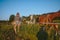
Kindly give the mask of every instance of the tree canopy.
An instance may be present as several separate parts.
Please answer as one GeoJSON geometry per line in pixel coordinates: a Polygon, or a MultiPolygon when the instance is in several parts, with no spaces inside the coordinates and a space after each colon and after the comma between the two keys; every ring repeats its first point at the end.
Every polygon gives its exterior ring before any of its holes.
{"type": "Polygon", "coordinates": [[[12,22],[14,19],[15,15],[10,15],[9,22],[12,22]]]}

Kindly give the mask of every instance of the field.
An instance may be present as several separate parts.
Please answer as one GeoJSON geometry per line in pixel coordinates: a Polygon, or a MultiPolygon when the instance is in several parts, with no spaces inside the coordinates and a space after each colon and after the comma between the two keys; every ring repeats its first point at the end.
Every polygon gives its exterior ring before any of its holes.
{"type": "MultiPolygon", "coordinates": [[[[42,25],[38,24],[32,24],[26,25],[28,24],[21,24],[20,31],[16,33],[18,34],[16,34],[14,33],[13,26],[11,25],[3,24],[5,25],[0,25],[0,40],[38,40],[37,36],[36,36],[40,29],[42,25]]],[[[55,36],[51,34],[48,34],[48,38],[46,39],[51,40],[55,39],[52,37],[55,36]],[[52,36],[50,37],[49,35],[50,35],[52,36]]],[[[59,38],[58,34],[56,37],[56,40],[60,39],[59,38]]],[[[47,30],[46,32],[48,33],[49,31],[47,30]]],[[[45,25],[44,24],[44,26],[45,26],[45,25]]],[[[52,32],[50,32],[50,33],[51,33],[52,32]]]]}

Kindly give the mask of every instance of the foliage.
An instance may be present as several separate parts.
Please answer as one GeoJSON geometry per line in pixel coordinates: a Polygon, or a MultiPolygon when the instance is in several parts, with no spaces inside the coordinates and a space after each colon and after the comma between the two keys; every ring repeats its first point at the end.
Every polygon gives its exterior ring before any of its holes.
{"type": "Polygon", "coordinates": [[[60,20],[53,20],[54,23],[60,23],[60,20]]]}
{"type": "MultiPolygon", "coordinates": [[[[16,34],[14,34],[13,26],[12,25],[2,25],[0,26],[0,40],[4,40],[5,37],[7,36],[8,39],[8,35],[11,39],[14,38],[16,39],[16,37],[18,36],[20,38],[24,39],[24,40],[38,40],[36,36],[39,31],[42,25],[39,25],[39,24],[29,24],[28,26],[27,24],[21,24],[20,31],[19,32],[17,32],[17,36],[15,37],[16,34]],[[6,36],[2,36],[3,34],[6,35],[6,36]],[[11,37],[13,37],[11,38],[11,37]],[[12,35],[12,36],[11,36],[12,35]]],[[[53,40],[53,38],[51,38],[48,36],[48,40],[53,40]]],[[[53,36],[53,35],[52,35],[53,36]]]]}
{"type": "Polygon", "coordinates": [[[14,19],[15,15],[10,15],[9,22],[12,22],[14,19]]]}
{"type": "Polygon", "coordinates": [[[15,39],[14,32],[11,25],[1,25],[0,28],[1,26],[0,33],[0,40],[14,40],[15,39]]]}
{"type": "Polygon", "coordinates": [[[19,34],[18,32],[19,36],[24,36],[22,37],[26,40],[28,38],[31,40],[37,40],[37,39],[36,35],[39,30],[40,26],[37,24],[38,25],[32,24],[34,25],[30,24],[29,25],[25,24],[23,25],[22,23],[22,26],[20,28],[20,32],[19,34]]]}

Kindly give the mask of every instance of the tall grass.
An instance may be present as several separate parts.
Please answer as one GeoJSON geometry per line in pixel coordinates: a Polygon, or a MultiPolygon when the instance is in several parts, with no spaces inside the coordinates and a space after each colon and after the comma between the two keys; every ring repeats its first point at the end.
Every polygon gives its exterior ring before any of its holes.
{"type": "MultiPolygon", "coordinates": [[[[33,40],[38,40],[36,36],[39,31],[41,27],[41,25],[39,24],[21,24],[21,26],[19,32],[17,32],[17,35],[20,37],[22,37],[22,39],[26,40],[30,40],[28,39],[33,40]]],[[[0,28],[0,40],[3,40],[2,34],[3,35],[2,33],[5,31],[6,32],[11,29],[13,30],[13,26],[11,25],[1,25],[0,28]]],[[[48,40],[53,40],[53,38],[50,38],[48,35],[48,40]]],[[[13,31],[12,33],[9,32],[8,34],[12,35],[13,31]]],[[[58,40],[58,35],[56,39],[58,40]]],[[[6,33],[6,35],[7,35],[7,34],[6,33]]],[[[53,36],[53,35],[52,34],[52,36],[53,36]]],[[[13,37],[14,37],[14,36],[13,35],[13,37]]]]}

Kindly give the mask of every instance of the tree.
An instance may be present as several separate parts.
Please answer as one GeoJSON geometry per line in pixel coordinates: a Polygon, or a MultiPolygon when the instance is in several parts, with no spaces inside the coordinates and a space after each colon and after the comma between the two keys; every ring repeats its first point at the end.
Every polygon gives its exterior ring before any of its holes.
{"type": "Polygon", "coordinates": [[[14,20],[15,15],[10,15],[9,22],[15,21],[14,20]]]}

